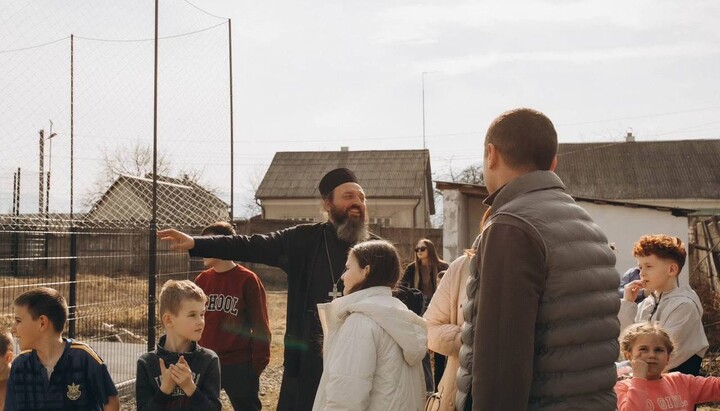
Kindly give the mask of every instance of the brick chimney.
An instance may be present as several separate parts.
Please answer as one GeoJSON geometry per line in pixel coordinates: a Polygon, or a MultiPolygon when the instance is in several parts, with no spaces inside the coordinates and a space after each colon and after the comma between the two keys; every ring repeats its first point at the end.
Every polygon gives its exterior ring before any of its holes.
{"type": "Polygon", "coordinates": [[[634,137],[632,128],[628,128],[626,135],[626,142],[629,143],[635,142],[635,135],[634,137]]]}

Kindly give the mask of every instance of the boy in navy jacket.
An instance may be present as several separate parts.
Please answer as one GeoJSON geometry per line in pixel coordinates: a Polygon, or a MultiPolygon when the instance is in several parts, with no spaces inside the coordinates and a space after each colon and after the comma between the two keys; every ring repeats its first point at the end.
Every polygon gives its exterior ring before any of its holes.
{"type": "Polygon", "coordinates": [[[166,334],[160,338],[156,350],[142,355],[137,361],[136,399],[138,411],[173,410],[201,410],[205,411],[222,410],[219,398],[220,382],[220,372],[218,356],[213,351],[200,347],[197,343],[203,333],[206,297],[202,290],[190,280],[177,281],[169,280],[163,285],[159,299],[159,312],[166,334]]]}

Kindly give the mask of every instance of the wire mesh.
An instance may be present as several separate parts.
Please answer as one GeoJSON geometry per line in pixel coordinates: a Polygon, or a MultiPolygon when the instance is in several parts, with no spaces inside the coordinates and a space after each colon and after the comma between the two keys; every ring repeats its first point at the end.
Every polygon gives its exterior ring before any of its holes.
{"type": "Polygon", "coordinates": [[[162,243],[154,254],[149,240],[154,232],[152,208],[153,184],[157,179],[157,226],[175,226],[193,232],[210,223],[230,218],[230,99],[227,19],[208,14],[184,0],[161,1],[159,15],[160,36],[158,61],[157,178],[153,176],[154,9],[152,3],[136,0],[119,3],[106,0],[63,3],[42,0],[36,1],[4,2],[0,24],[0,143],[6,148],[0,152],[0,290],[2,323],[8,327],[12,321],[14,297],[34,287],[46,286],[58,289],[69,302],[71,316],[65,334],[93,345],[107,363],[116,385],[123,386],[135,377],[135,359],[148,348],[148,337],[161,334],[157,320],[150,315],[149,293],[155,283],[158,291],[165,280],[194,278],[200,268],[186,254],[171,252],[162,243]]]}

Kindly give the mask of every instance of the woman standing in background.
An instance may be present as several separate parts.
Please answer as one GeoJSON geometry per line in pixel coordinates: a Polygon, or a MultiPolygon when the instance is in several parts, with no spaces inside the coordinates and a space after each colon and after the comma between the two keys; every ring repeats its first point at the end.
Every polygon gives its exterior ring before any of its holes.
{"type": "Polygon", "coordinates": [[[435,246],[429,239],[424,238],[419,240],[415,248],[415,261],[407,266],[401,281],[405,286],[412,288],[416,288],[422,291],[427,305],[437,288],[437,273],[448,269],[448,263],[439,258],[435,246]]]}

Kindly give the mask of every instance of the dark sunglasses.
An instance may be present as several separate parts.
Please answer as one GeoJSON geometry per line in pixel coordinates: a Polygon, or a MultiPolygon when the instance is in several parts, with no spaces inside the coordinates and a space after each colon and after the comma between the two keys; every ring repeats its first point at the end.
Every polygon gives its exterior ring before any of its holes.
{"type": "Polygon", "coordinates": [[[414,250],[416,253],[419,252],[423,252],[427,250],[427,247],[425,246],[420,246],[422,247],[418,247],[414,248],[414,250]]]}

